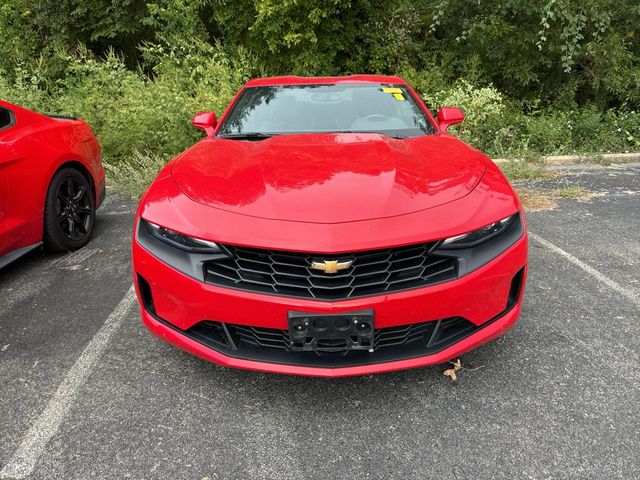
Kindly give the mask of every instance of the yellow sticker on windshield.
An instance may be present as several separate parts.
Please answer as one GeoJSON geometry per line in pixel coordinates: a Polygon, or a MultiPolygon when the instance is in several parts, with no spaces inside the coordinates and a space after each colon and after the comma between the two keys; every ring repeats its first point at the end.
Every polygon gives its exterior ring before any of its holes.
{"type": "Polygon", "coordinates": [[[392,94],[396,100],[401,101],[405,100],[403,93],[401,89],[396,87],[382,87],[382,92],[392,94]]]}

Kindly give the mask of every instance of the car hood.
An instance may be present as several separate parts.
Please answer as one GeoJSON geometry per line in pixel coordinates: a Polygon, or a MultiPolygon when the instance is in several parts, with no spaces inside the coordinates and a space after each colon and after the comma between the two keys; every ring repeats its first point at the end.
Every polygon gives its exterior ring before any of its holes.
{"type": "Polygon", "coordinates": [[[485,173],[486,157],[453,137],[440,134],[400,140],[377,134],[307,134],[277,136],[261,141],[240,141],[211,137],[200,142],[180,156],[171,167],[172,176],[186,195],[196,202],[235,213],[269,219],[319,223],[338,223],[396,216],[431,208],[459,199],[472,191],[485,173]]]}

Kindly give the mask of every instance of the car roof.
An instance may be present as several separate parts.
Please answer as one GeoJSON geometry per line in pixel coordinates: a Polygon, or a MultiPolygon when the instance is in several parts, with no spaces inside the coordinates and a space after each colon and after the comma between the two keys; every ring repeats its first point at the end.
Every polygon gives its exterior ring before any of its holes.
{"type": "Polygon", "coordinates": [[[249,81],[245,84],[246,87],[265,86],[290,85],[319,84],[352,83],[373,83],[396,84],[406,85],[406,81],[397,76],[379,75],[352,75],[350,76],[336,76],[314,77],[290,76],[282,76],[253,79],[249,81]]]}

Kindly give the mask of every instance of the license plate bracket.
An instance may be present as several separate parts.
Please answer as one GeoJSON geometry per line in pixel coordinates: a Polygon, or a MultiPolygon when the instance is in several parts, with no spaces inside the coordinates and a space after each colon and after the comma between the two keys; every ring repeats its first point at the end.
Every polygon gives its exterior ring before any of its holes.
{"type": "Polygon", "coordinates": [[[367,350],[373,353],[374,345],[374,313],[371,309],[333,314],[323,314],[292,311],[288,313],[289,337],[291,351],[309,351],[342,352],[353,350],[367,350]]]}

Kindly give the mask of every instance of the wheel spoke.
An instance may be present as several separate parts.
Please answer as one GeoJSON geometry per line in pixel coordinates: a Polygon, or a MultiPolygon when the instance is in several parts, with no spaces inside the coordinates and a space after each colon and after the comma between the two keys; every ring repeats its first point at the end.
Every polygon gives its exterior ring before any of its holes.
{"type": "Polygon", "coordinates": [[[59,212],[57,217],[59,222],[64,222],[68,217],[68,212],[63,210],[64,211],[59,212]]]}
{"type": "Polygon", "coordinates": [[[58,190],[57,194],[57,198],[63,206],[68,204],[68,199],[66,195],[60,190],[58,190]]]}
{"type": "Polygon", "coordinates": [[[76,214],[74,214],[72,218],[75,225],[80,231],[80,233],[84,234],[86,233],[85,222],[76,214]]]}
{"type": "Polygon", "coordinates": [[[81,214],[87,215],[91,215],[92,214],[92,210],[91,207],[78,207],[77,212],[81,214]]]}
{"type": "Polygon", "coordinates": [[[71,216],[70,216],[67,217],[69,238],[73,238],[75,229],[75,224],[71,216]]]}
{"type": "Polygon", "coordinates": [[[84,186],[80,186],[80,187],[73,197],[72,199],[77,202],[82,199],[86,192],[86,188],[84,186]]]}
{"type": "Polygon", "coordinates": [[[68,178],[66,182],[67,191],[67,195],[68,199],[72,199],[74,197],[74,193],[73,180],[70,178],[68,178]]]}

